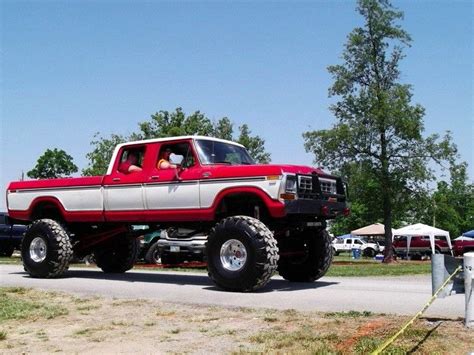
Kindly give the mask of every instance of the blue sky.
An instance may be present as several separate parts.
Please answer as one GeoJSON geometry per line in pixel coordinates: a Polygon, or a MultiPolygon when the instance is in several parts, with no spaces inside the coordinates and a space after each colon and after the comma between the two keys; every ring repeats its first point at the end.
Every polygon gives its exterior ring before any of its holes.
{"type": "MultiPolygon", "coordinates": [[[[312,156],[304,151],[302,133],[310,129],[328,128],[335,121],[328,110],[327,90],[332,81],[326,69],[328,65],[338,63],[347,34],[362,21],[352,1],[270,2],[79,1],[1,1],[1,112],[0,187],[4,191],[8,182],[34,167],[37,158],[48,148],[58,147],[67,151],[81,169],[87,165],[86,157],[94,132],[127,134],[137,129],[137,122],[147,120],[152,113],[181,106],[187,112],[199,110],[215,120],[227,115],[236,125],[248,123],[253,132],[266,140],[266,147],[275,163],[311,164],[312,156]]],[[[414,42],[401,66],[402,81],[414,85],[414,101],[426,107],[425,125],[427,134],[452,130],[463,160],[468,161],[471,180],[474,174],[473,139],[474,135],[473,108],[473,6],[471,1],[392,1],[406,14],[402,25],[412,36],[414,42]]],[[[0,199],[0,209],[4,209],[4,199],[0,199]]]]}

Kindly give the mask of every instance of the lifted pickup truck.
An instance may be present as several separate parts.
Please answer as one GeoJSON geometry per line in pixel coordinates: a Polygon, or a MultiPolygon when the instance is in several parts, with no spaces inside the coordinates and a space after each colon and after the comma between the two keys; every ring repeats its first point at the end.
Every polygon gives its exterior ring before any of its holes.
{"type": "Polygon", "coordinates": [[[209,277],[222,289],[238,291],[252,291],[265,285],[277,268],[281,276],[290,281],[313,281],[324,275],[329,267],[333,256],[330,237],[326,230],[326,220],[348,213],[344,186],[340,178],[326,174],[322,170],[304,166],[255,164],[243,146],[233,142],[201,136],[187,136],[131,142],[117,145],[105,176],[11,182],[7,189],[7,203],[10,216],[19,223],[30,224],[22,242],[22,254],[25,270],[33,277],[58,277],[66,271],[73,254],[79,257],[94,253],[97,264],[105,272],[118,273],[126,271],[133,267],[138,252],[137,233],[130,227],[137,224],[148,225],[150,231],[173,227],[193,229],[196,235],[207,235],[206,250],[209,277]],[[160,170],[157,166],[166,151],[172,151],[171,159],[178,167],[160,170]],[[129,172],[131,164],[135,171],[129,172]]]}

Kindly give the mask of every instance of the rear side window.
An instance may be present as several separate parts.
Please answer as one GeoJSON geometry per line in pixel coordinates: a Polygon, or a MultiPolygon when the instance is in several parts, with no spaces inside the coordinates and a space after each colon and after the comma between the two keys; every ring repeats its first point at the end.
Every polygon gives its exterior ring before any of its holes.
{"type": "Polygon", "coordinates": [[[129,147],[131,148],[126,148],[122,151],[119,164],[117,170],[122,173],[127,174],[134,171],[137,171],[137,169],[131,169],[130,166],[136,167],[140,169],[143,167],[143,163],[145,152],[145,147],[129,147]]]}

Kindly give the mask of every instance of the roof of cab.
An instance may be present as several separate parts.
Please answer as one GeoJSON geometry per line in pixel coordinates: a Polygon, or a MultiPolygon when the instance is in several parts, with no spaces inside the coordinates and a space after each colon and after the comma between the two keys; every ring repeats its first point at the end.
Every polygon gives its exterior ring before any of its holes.
{"type": "Polygon", "coordinates": [[[226,143],[235,145],[246,148],[244,146],[238,143],[231,141],[212,137],[195,135],[191,135],[193,136],[179,136],[160,138],[154,138],[145,140],[135,141],[128,142],[119,144],[116,148],[119,149],[124,146],[140,144],[144,144],[160,142],[173,141],[177,140],[194,139],[194,140],[198,139],[215,141],[225,143],[226,143]]]}

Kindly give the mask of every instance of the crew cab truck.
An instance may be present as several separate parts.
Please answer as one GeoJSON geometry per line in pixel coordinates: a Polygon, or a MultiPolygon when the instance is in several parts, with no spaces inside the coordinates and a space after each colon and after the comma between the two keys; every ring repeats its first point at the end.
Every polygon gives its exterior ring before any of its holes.
{"type": "MultiPolygon", "coordinates": [[[[416,257],[430,256],[432,253],[431,247],[430,240],[429,236],[412,236],[411,238],[409,248],[408,245],[408,238],[405,236],[395,236],[392,245],[394,252],[394,254],[400,257],[406,256],[408,255],[416,257]]],[[[446,254],[450,253],[450,249],[449,245],[447,241],[440,239],[436,238],[434,239],[435,247],[435,253],[439,254],[443,253],[446,254]]]]}
{"type": "Polygon", "coordinates": [[[374,257],[378,253],[383,251],[383,248],[380,247],[378,243],[367,242],[366,240],[358,237],[352,237],[350,238],[335,238],[332,245],[334,250],[334,255],[338,255],[342,252],[350,252],[354,249],[360,249],[363,255],[367,257],[374,257]]]}
{"type": "Polygon", "coordinates": [[[324,275],[329,267],[333,256],[330,237],[326,230],[326,220],[349,212],[346,203],[345,188],[340,178],[326,174],[322,170],[304,166],[255,164],[243,146],[233,142],[201,136],[188,136],[138,141],[117,145],[105,176],[11,182],[6,190],[9,215],[19,223],[30,224],[23,239],[21,251],[25,270],[33,277],[47,278],[61,276],[66,270],[73,255],[80,257],[93,253],[97,264],[104,272],[121,273],[132,268],[138,252],[137,233],[132,230],[131,225],[148,225],[150,231],[171,228],[184,228],[193,230],[193,234],[207,235],[205,248],[209,277],[222,289],[237,291],[252,291],[265,285],[276,270],[288,281],[313,281],[324,275]],[[166,150],[171,150],[171,160],[178,168],[160,169],[156,166],[166,150]],[[128,172],[129,159],[132,155],[139,171],[128,172]]]}

